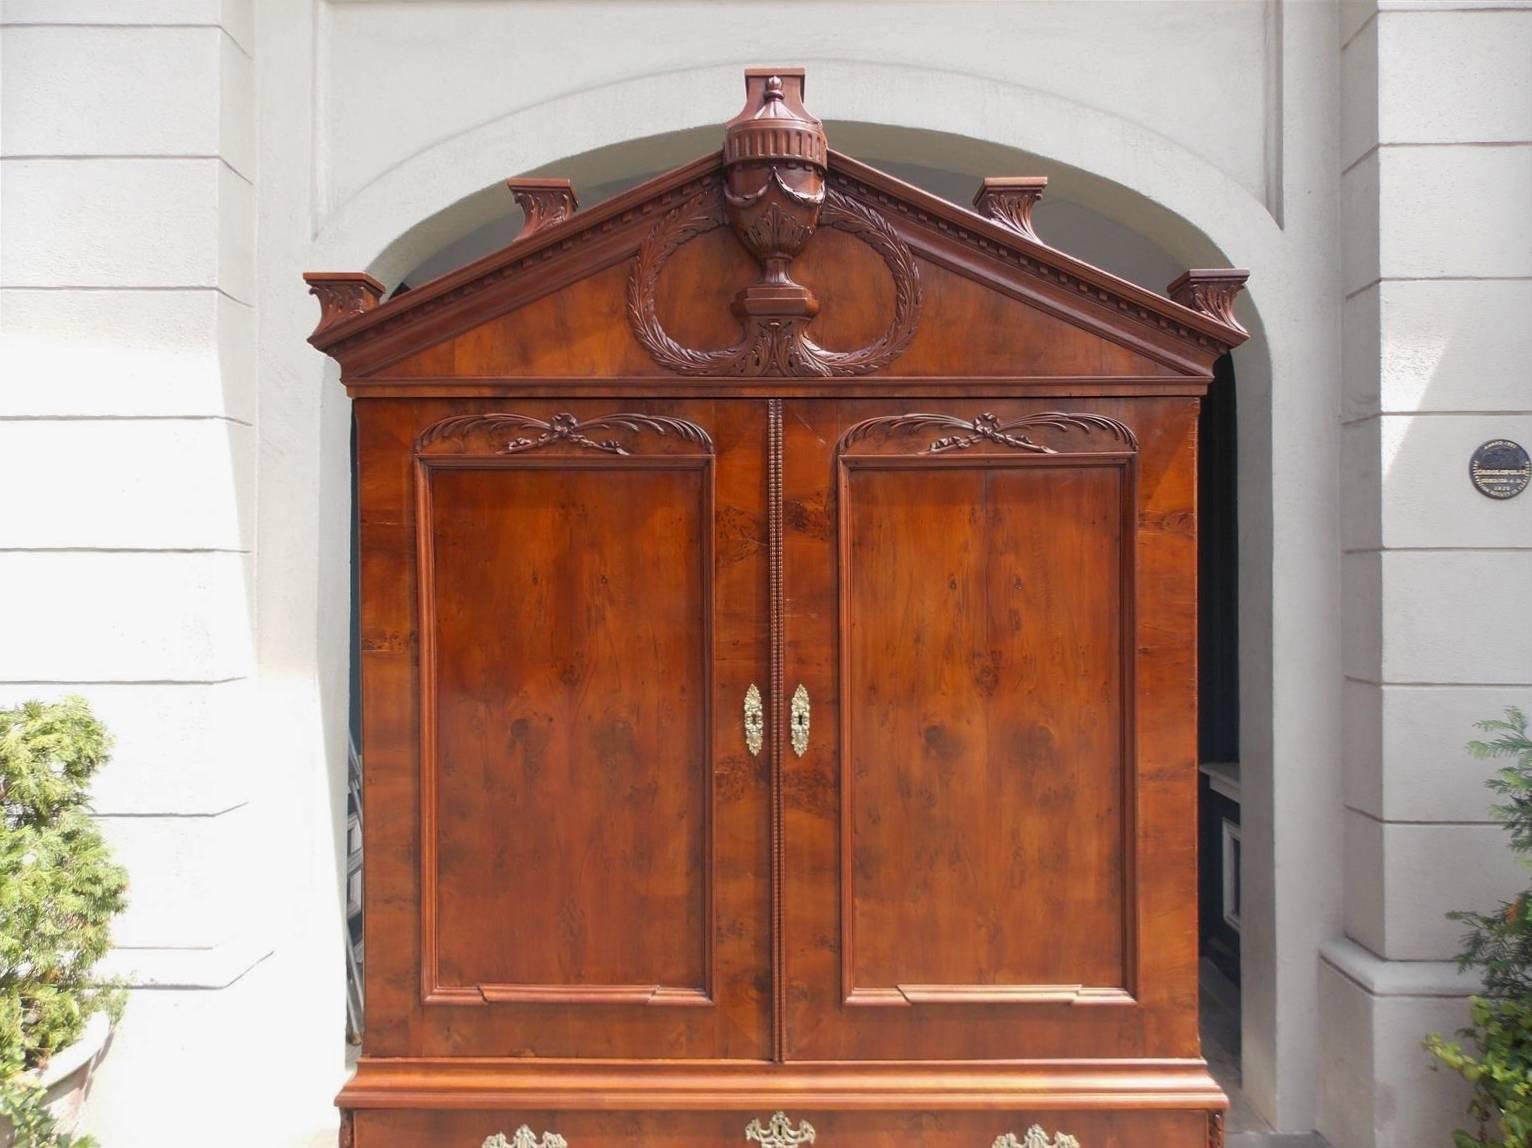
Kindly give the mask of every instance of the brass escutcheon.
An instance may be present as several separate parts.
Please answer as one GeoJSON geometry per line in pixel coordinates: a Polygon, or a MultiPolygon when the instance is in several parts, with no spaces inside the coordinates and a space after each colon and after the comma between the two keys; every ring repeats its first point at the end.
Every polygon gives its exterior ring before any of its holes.
{"type": "Polygon", "coordinates": [[[538,1138],[525,1123],[517,1129],[509,1139],[502,1133],[497,1133],[486,1138],[480,1148],[568,1148],[564,1138],[556,1132],[548,1131],[538,1138]]]}
{"type": "Polygon", "coordinates": [[[1079,1141],[1074,1136],[1061,1132],[1050,1138],[1039,1125],[1032,1125],[1020,1140],[1012,1133],[1008,1132],[996,1139],[991,1148],[1081,1148],[1079,1141]]]}
{"type": "Polygon", "coordinates": [[[770,1119],[764,1127],[759,1119],[752,1119],[745,1129],[745,1140],[757,1142],[763,1148],[794,1148],[815,1142],[816,1132],[812,1125],[805,1120],[795,1128],[784,1112],[779,1110],[770,1119]]]}
{"type": "Polygon", "coordinates": [[[792,746],[796,755],[802,757],[807,751],[810,732],[810,699],[806,687],[800,683],[792,696],[790,708],[790,732],[792,746]]]}
{"type": "Polygon", "coordinates": [[[746,745],[750,754],[758,758],[763,747],[765,726],[762,696],[756,684],[751,683],[745,694],[743,706],[743,726],[746,745]]]}

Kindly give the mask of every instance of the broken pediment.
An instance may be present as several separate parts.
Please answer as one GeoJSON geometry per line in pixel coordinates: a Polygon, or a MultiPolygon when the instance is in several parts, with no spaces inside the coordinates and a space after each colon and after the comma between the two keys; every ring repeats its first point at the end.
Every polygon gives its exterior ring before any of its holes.
{"type": "Polygon", "coordinates": [[[969,211],[829,150],[823,127],[805,108],[802,70],[754,68],[746,73],[747,105],[725,128],[723,148],[586,211],[577,211],[574,190],[564,181],[509,180],[528,217],[520,236],[502,250],[383,303],[380,285],[362,273],[306,275],[323,308],[311,343],[340,361],[347,384],[381,390],[445,379],[540,379],[940,378],[1206,380],[1217,357],[1246,338],[1231,309],[1246,273],[1234,269],[1188,271],[1167,298],[1054,250],[1035,237],[1030,213],[1046,181],[1036,177],[986,180],[969,211]]]}

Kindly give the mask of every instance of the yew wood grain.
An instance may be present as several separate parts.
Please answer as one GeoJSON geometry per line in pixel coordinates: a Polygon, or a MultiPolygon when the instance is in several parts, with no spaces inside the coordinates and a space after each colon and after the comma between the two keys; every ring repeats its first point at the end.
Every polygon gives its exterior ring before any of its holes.
{"type": "Polygon", "coordinates": [[[604,992],[636,999],[708,1001],[711,990],[711,662],[711,456],[627,460],[543,457],[427,471],[430,522],[424,534],[434,572],[433,614],[437,733],[436,853],[438,969],[441,983],[555,1001],[604,992]]]}
{"type": "Polygon", "coordinates": [[[448,417],[507,410],[473,403],[374,403],[359,408],[366,782],[370,807],[368,849],[368,1054],[768,1057],[769,901],[765,766],[747,753],[737,723],[712,720],[715,704],[733,712],[766,662],[763,404],[734,405],[722,421],[716,403],[516,403],[514,413],[548,423],[563,412],[588,420],[625,412],[687,420],[709,432],[711,454],[665,435],[640,443],[620,430],[628,456],[560,440],[522,456],[498,453],[511,432],[479,429],[468,441],[416,446],[419,434],[448,417]],[[422,651],[421,617],[436,631],[422,651]]]}
{"type": "Polygon", "coordinates": [[[842,457],[839,490],[842,718],[841,805],[843,990],[850,1000],[907,1005],[915,992],[990,994],[1000,1004],[1009,990],[1071,995],[1071,985],[1126,989],[1123,852],[1124,758],[1122,516],[1131,489],[1123,459],[1086,467],[1042,458],[967,451],[959,458],[842,457]]]}
{"type": "Polygon", "coordinates": [[[788,690],[801,680],[814,700],[810,752],[788,763],[785,837],[793,844],[784,891],[790,1059],[1135,1055],[1195,1056],[1195,927],[1190,795],[1197,763],[1184,727],[1194,708],[1194,633],[1183,611],[1194,599],[1193,400],[1072,400],[1066,409],[1123,420],[1138,436],[1131,457],[1116,441],[1084,442],[1078,432],[1034,436],[1063,457],[985,444],[943,455],[918,454],[943,431],[881,444],[844,467],[834,445],[861,420],[932,409],[971,419],[988,410],[1003,419],[1058,409],[1054,403],[993,397],[960,401],[788,401],[784,496],[788,690]],[[907,977],[917,992],[887,992],[907,977]]]}
{"type": "MultiPolygon", "coordinates": [[[[920,322],[909,350],[881,374],[892,379],[952,375],[954,339],[959,339],[966,372],[976,376],[1006,375],[1176,378],[1178,371],[1138,349],[1116,343],[1016,297],[1000,293],[935,261],[919,260],[922,301],[920,322]]],[[[667,373],[645,353],[621,318],[626,298],[628,269],[621,263],[393,363],[378,377],[396,380],[523,376],[588,378],[592,376],[663,378],[667,373]]],[[[741,328],[728,302],[748,279],[748,256],[729,232],[718,231],[693,241],[665,266],[656,307],[671,336],[691,347],[728,347],[740,338],[741,328]]],[[[801,261],[801,279],[819,298],[822,310],[809,329],[814,338],[832,349],[852,348],[874,339],[886,326],[893,308],[891,280],[879,257],[851,237],[828,231],[801,261]]]]}

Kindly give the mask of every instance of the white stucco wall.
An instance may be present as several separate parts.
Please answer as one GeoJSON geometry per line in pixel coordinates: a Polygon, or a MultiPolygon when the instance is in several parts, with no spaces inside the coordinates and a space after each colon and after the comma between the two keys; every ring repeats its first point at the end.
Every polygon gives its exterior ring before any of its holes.
{"type": "Polygon", "coordinates": [[[141,3],[4,0],[0,21],[0,475],[9,508],[0,518],[0,584],[8,603],[0,657],[0,701],[77,692],[87,695],[118,738],[117,755],[96,786],[95,809],[133,884],[108,968],[131,985],[129,1006],[95,1088],[85,1124],[113,1148],[218,1142],[263,1147],[333,1142],[331,1096],[341,1075],[343,1003],[333,792],[325,766],[345,737],[345,503],[309,481],[321,456],[345,479],[345,443],[293,449],[284,427],[304,442],[317,425],[301,404],[261,414],[278,383],[258,354],[257,219],[260,209],[255,6],[246,0],[145,0],[141,3]],[[330,507],[328,544],[303,512],[282,508],[283,482],[305,484],[293,501],[330,507]],[[320,592],[341,618],[319,641],[320,592]],[[261,528],[262,507],[284,514],[280,529],[261,528]]]}
{"type": "Polygon", "coordinates": [[[1338,1148],[1424,1148],[1458,1102],[1447,1080],[1423,1076],[1414,1041],[1462,1012],[1443,909],[1489,897],[1509,879],[1459,747],[1469,719],[1493,712],[1532,683],[1528,614],[1506,598],[1532,552],[1532,499],[1489,505],[1463,479],[1467,450],[1491,434],[1532,439],[1525,392],[1529,156],[1528,9],[1502,4],[1335,5],[1321,0],[962,3],[521,3],[490,0],[0,0],[0,481],[27,492],[0,521],[0,581],[21,603],[0,646],[0,699],[78,690],[92,697],[121,740],[97,804],[135,879],[115,964],[138,985],[88,1118],[108,1148],[202,1144],[305,1145],[333,1137],[331,1099],[343,1073],[340,841],[346,714],[349,407],[326,361],[303,343],[316,314],[302,270],[368,270],[389,283],[513,208],[499,181],[511,173],[568,173],[582,190],[663,168],[709,149],[738,105],[742,66],[776,62],[809,68],[808,100],[841,151],[961,176],[1046,173],[1062,236],[1104,218],[1134,234],[1133,268],[1243,264],[1254,272],[1241,315],[1255,336],[1237,355],[1240,399],[1243,752],[1246,800],[1245,1085],[1281,1129],[1323,1127],[1338,1148]]]}
{"type": "Polygon", "coordinates": [[[1445,1144],[1462,1117],[1462,1083],[1429,1069],[1419,1050],[1420,1032],[1458,1027],[1472,982],[1453,967],[1461,929],[1444,918],[1448,909],[1491,905],[1527,883],[1487,816],[1489,764],[1467,762],[1461,748],[1475,721],[1527,701],[1532,674],[1532,616],[1524,592],[1532,580],[1532,501],[1493,502],[1472,490],[1461,469],[1476,446],[1493,437],[1532,437],[1527,370],[1532,336],[1521,317],[1532,302],[1532,230],[1524,207],[1532,193],[1532,6],[1385,3],[1348,9],[1341,18],[1344,341],[1342,537],[1346,606],[1345,673],[1345,930],[1324,948],[1321,1127],[1338,1147],[1445,1144]]]}

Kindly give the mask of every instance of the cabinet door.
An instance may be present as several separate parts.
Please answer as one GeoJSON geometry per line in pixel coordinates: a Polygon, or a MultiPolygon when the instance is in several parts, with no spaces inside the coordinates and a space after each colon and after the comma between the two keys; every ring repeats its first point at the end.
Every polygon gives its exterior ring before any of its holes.
{"type": "Polygon", "coordinates": [[[785,686],[807,702],[805,751],[784,757],[784,926],[790,1058],[941,1059],[1195,1054],[1194,683],[1195,538],[1192,463],[1195,399],[1018,400],[949,398],[788,403],[784,462],[785,686]]]}
{"type": "Polygon", "coordinates": [[[361,405],[363,626],[366,707],[368,1055],[757,1058],[769,1055],[769,843],[765,755],[752,755],[743,731],[742,701],[766,669],[765,435],[761,404],[608,399],[361,405]]]}

